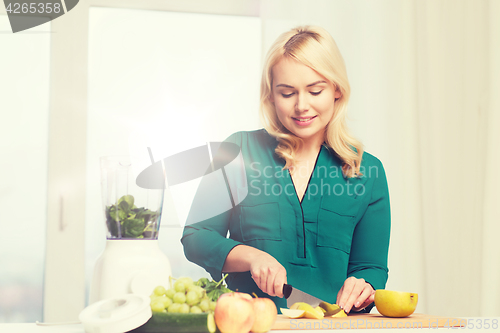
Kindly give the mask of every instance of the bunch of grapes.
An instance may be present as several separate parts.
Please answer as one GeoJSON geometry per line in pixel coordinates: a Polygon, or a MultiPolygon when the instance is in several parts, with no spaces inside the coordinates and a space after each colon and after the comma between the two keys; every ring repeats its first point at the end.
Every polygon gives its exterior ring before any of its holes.
{"type": "Polygon", "coordinates": [[[216,302],[211,300],[207,295],[206,291],[203,287],[196,285],[190,277],[182,277],[177,279],[171,288],[167,290],[165,287],[161,286],[156,287],[150,297],[151,301],[150,305],[153,312],[187,313],[193,313],[212,312],[215,310],[216,302]]]}

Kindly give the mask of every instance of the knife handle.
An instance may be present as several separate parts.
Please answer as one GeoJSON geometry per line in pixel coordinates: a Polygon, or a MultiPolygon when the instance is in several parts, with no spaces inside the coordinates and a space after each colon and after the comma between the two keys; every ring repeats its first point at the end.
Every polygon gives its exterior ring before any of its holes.
{"type": "Polygon", "coordinates": [[[288,299],[291,294],[292,290],[293,289],[291,285],[287,284],[284,284],[283,286],[283,290],[284,298],[287,299],[288,299]]]}

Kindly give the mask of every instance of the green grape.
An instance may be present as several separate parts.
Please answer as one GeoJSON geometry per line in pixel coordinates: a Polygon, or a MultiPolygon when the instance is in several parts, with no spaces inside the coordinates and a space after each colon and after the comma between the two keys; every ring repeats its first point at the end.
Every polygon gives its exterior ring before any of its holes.
{"type": "Polygon", "coordinates": [[[211,303],[210,301],[210,309],[211,311],[215,311],[216,303],[216,301],[212,301],[211,303]]]}
{"type": "Polygon", "coordinates": [[[180,292],[184,293],[186,289],[186,287],[182,280],[177,280],[174,284],[174,288],[176,292],[180,292]]]}
{"type": "Polygon", "coordinates": [[[198,296],[197,292],[192,290],[193,291],[189,291],[186,295],[186,303],[191,306],[196,304],[199,303],[200,299],[198,296]]]}
{"type": "Polygon", "coordinates": [[[193,288],[195,286],[193,280],[189,277],[180,277],[182,278],[178,278],[174,284],[174,287],[177,292],[186,292],[193,288]],[[182,286],[183,284],[183,288],[182,286]]]}
{"type": "Polygon", "coordinates": [[[205,299],[201,300],[201,301],[198,306],[199,306],[199,307],[203,312],[207,312],[210,308],[210,301],[208,299],[205,299]]]}
{"type": "Polygon", "coordinates": [[[171,299],[173,299],[174,294],[176,293],[175,289],[171,288],[172,289],[168,289],[165,293],[165,296],[171,299]]]}
{"type": "Polygon", "coordinates": [[[173,299],[174,303],[178,303],[181,304],[186,302],[186,295],[182,292],[177,292],[176,294],[175,292],[173,299]]]}
{"type": "Polygon", "coordinates": [[[167,311],[170,313],[178,313],[181,307],[181,304],[177,303],[173,303],[168,307],[167,311]]]}
{"type": "Polygon", "coordinates": [[[190,308],[188,304],[185,303],[180,305],[179,313],[188,313],[190,312],[190,308]]]}
{"type": "Polygon", "coordinates": [[[195,290],[199,287],[194,284],[186,285],[188,284],[184,283],[186,287],[186,292],[193,291],[191,290],[195,290]]]}
{"type": "Polygon", "coordinates": [[[161,298],[162,297],[164,296],[160,296],[153,294],[151,295],[150,296],[151,303],[161,298]]]}
{"type": "Polygon", "coordinates": [[[197,286],[195,286],[195,287],[191,289],[196,292],[198,296],[198,297],[200,300],[204,298],[206,296],[206,292],[204,288],[197,286]]]}
{"type": "Polygon", "coordinates": [[[151,310],[154,312],[163,312],[165,309],[163,302],[161,300],[157,300],[151,303],[151,310]]]}
{"type": "Polygon", "coordinates": [[[193,280],[191,279],[193,278],[187,277],[181,277],[176,280],[181,282],[186,286],[188,286],[194,284],[193,280]]]}
{"type": "Polygon", "coordinates": [[[192,306],[190,309],[190,313],[202,313],[202,310],[197,306],[192,306]]]}
{"type": "Polygon", "coordinates": [[[163,286],[158,286],[154,289],[153,293],[158,296],[163,296],[165,294],[166,290],[163,286]]]}
{"type": "Polygon", "coordinates": [[[161,297],[161,301],[163,302],[164,308],[168,308],[173,302],[172,299],[171,299],[167,297],[161,297]]]}

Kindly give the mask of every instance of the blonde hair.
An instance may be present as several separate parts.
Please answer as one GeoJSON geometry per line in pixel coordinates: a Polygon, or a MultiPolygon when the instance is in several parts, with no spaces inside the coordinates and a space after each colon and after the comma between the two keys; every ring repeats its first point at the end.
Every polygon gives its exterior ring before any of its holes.
{"type": "Polygon", "coordinates": [[[342,168],[344,174],[348,177],[356,177],[361,175],[360,167],[363,151],[362,144],[348,133],[346,122],[347,105],[350,95],[350,87],[344,61],[334,40],[327,31],[322,28],[313,26],[299,26],[279,36],[268,52],[265,63],[261,82],[260,111],[260,118],[265,129],[279,141],[275,153],[286,161],[285,168],[291,168],[294,163],[296,152],[302,145],[302,139],[296,136],[286,129],[278,119],[274,105],[271,100],[272,88],[272,69],[283,57],[289,57],[311,68],[331,82],[341,93],[341,97],[335,100],[333,119],[327,125],[325,133],[325,145],[333,150],[343,163],[342,168]]]}

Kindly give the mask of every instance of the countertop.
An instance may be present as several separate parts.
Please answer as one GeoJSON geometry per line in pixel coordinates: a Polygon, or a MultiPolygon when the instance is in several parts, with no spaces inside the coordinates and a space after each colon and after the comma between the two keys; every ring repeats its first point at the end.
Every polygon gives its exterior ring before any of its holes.
{"type": "MultiPolygon", "coordinates": [[[[35,323],[15,323],[13,324],[0,324],[0,332],[5,333],[85,333],[83,325],[79,324],[42,326],[35,323]]],[[[439,332],[457,332],[457,330],[464,331],[477,332],[478,330],[486,332],[500,332],[500,317],[462,317],[469,324],[464,328],[438,328],[439,332]],[[491,325],[496,322],[496,326],[491,325]]],[[[348,331],[354,333],[392,333],[405,330],[396,328],[391,329],[387,328],[375,329],[365,329],[347,328],[340,331],[348,331]]],[[[275,332],[289,333],[306,332],[316,332],[319,330],[301,330],[294,329],[290,330],[279,330],[275,332]]],[[[334,332],[340,330],[330,329],[326,329],[321,332],[334,332]]],[[[429,330],[424,328],[423,330],[429,330]]]]}

